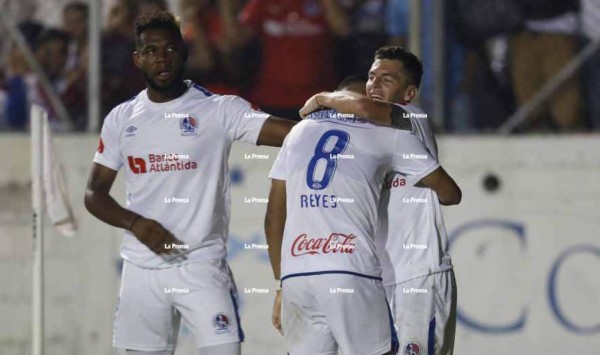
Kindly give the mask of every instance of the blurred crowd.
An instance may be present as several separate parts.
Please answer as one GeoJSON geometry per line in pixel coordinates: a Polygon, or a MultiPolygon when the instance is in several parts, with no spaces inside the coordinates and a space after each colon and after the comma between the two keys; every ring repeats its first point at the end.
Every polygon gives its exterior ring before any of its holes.
{"type": "MultiPolygon", "coordinates": [[[[180,17],[184,36],[190,50],[185,76],[215,93],[240,95],[270,114],[298,120],[298,110],[309,97],[318,92],[334,90],[338,81],[350,75],[368,73],[375,49],[388,44],[408,46],[409,34],[410,0],[180,0],[176,9],[164,0],[116,0],[105,20],[101,40],[101,116],[106,115],[113,107],[135,95],[144,88],[144,81],[130,59],[134,49],[133,24],[138,14],[155,9],[172,11],[180,17]]],[[[444,88],[437,87],[433,69],[436,52],[434,37],[434,7],[437,0],[421,0],[420,54],[425,71],[417,103],[432,114],[436,90],[443,90],[446,100],[444,123],[438,130],[454,133],[493,132],[523,105],[531,99],[590,43],[600,38],[600,0],[446,0],[444,16],[444,88]]],[[[66,107],[74,130],[87,130],[88,17],[89,9],[86,1],[73,1],[62,8],[62,25],[56,29],[34,21],[21,22],[18,27],[52,86],[66,107]]],[[[600,130],[600,49],[566,80],[533,111],[515,132],[564,132],[600,130]]],[[[39,78],[28,64],[24,53],[13,41],[7,41],[2,49],[2,64],[0,68],[0,130],[27,130],[29,105],[34,102],[46,107],[55,130],[65,130],[39,78]]]]}

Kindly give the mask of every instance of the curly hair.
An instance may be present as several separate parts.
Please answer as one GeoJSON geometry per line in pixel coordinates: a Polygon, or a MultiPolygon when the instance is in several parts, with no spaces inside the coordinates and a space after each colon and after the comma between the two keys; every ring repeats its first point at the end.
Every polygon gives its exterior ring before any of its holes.
{"type": "Polygon", "coordinates": [[[134,31],[136,46],[138,49],[141,45],[140,37],[143,32],[149,29],[166,29],[172,31],[183,41],[180,25],[177,19],[170,12],[164,11],[149,11],[141,14],[136,20],[134,24],[134,31]]]}
{"type": "Polygon", "coordinates": [[[408,85],[414,85],[418,88],[420,85],[423,73],[423,65],[420,59],[416,55],[402,47],[398,46],[386,46],[380,48],[375,52],[374,59],[383,59],[398,60],[403,64],[404,70],[407,76],[408,85]]]}

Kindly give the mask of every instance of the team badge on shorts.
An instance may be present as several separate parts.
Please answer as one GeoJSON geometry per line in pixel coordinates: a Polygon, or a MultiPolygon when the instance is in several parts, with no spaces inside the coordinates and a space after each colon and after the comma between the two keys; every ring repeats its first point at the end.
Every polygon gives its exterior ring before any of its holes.
{"type": "Polygon", "coordinates": [[[231,331],[231,325],[228,314],[223,313],[217,313],[213,318],[213,325],[217,334],[228,333],[232,332],[231,331]]]}
{"type": "Polygon", "coordinates": [[[409,342],[404,348],[404,355],[421,355],[421,349],[420,345],[414,342],[409,342]]]}
{"type": "Polygon", "coordinates": [[[198,123],[197,119],[190,115],[186,115],[186,116],[180,119],[180,123],[181,135],[184,136],[193,136],[197,135],[198,123]]]}

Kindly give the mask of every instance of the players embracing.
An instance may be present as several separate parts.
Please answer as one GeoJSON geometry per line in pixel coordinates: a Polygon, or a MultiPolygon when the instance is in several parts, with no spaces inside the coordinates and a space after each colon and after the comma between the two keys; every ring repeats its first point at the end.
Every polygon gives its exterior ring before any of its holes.
{"type": "MultiPolygon", "coordinates": [[[[461,198],[460,190],[447,174],[434,174],[420,181],[397,166],[389,169],[382,180],[377,180],[380,176],[363,177],[362,183],[370,186],[370,197],[377,200],[378,209],[367,214],[353,213],[361,207],[342,205],[343,214],[353,216],[345,222],[350,226],[376,220],[375,234],[368,227],[360,231],[364,234],[356,236],[356,241],[372,240],[373,249],[356,247],[354,253],[368,254],[374,252],[381,274],[382,281],[399,337],[399,343],[402,354],[453,354],[456,317],[456,283],[448,250],[448,243],[440,205],[458,204],[461,198]]],[[[410,103],[417,93],[423,71],[422,64],[416,56],[400,47],[382,47],[376,52],[366,85],[366,96],[346,91],[318,94],[309,99],[300,113],[308,122],[317,121],[315,114],[323,115],[318,109],[325,107],[335,109],[337,117],[364,117],[379,123],[410,131],[425,153],[417,153],[416,142],[407,152],[397,147],[395,152],[406,158],[437,162],[437,147],[427,115],[420,109],[410,103]]],[[[284,185],[294,188],[292,196],[287,196],[287,214],[276,218],[287,220],[283,237],[281,268],[294,264],[299,257],[289,243],[296,234],[298,225],[302,225],[304,230],[319,224],[325,230],[341,218],[323,207],[313,217],[298,201],[298,188],[287,180],[284,185]]],[[[304,318],[317,333],[324,332],[327,314],[307,311],[310,303],[306,300],[299,305],[287,305],[295,296],[294,286],[287,288],[285,271],[282,276],[283,309],[279,320],[279,296],[274,303],[274,321],[277,328],[281,320],[291,354],[336,354],[330,349],[326,352],[296,350],[293,345],[299,335],[294,329],[286,329],[286,324],[290,325],[304,318]]],[[[310,162],[305,168],[288,157],[290,149],[286,147],[295,135],[302,137],[302,144],[297,144],[292,151],[309,157],[320,152],[323,146],[331,147],[334,142],[326,142],[313,148],[307,146],[307,133],[300,133],[302,126],[311,124],[302,122],[289,135],[271,174],[274,197],[278,188],[289,194],[278,179],[300,179],[304,173],[308,182],[313,168],[310,162]],[[291,160],[292,171],[285,170],[286,174],[278,173],[282,160],[291,160]]],[[[360,160],[376,151],[382,154],[391,144],[388,137],[376,130],[371,130],[371,142],[353,153],[360,158],[346,161],[338,159],[322,168],[321,173],[325,177],[337,174],[351,196],[361,196],[361,188],[348,182],[356,180],[356,174],[338,174],[345,169],[357,169],[362,173],[370,171],[364,166],[374,165],[375,156],[371,154],[368,165],[360,160]],[[341,167],[349,163],[359,165],[353,167],[341,167]],[[380,146],[382,141],[388,145],[385,149],[380,146]]],[[[346,320],[361,327],[352,334],[348,325],[342,332],[330,332],[333,343],[338,341],[343,354],[377,354],[373,348],[358,350],[374,323],[382,324],[385,318],[373,319],[375,313],[361,312],[361,307],[350,302],[345,310],[338,311],[348,313],[346,320]],[[351,341],[344,350],[342,345],[349,333],[351,341]]],[[[335,269],[355,255],[330,252],[327,271],[336,273],[335,269]]],[[[312,269],[315,265],[307,259],[318,259],[309,253],[300,254],[312,269]]],[[[270,231],[267,224],[267,237],[273,233],[272,240],[280,238],[279,231],[270,231]]],[[[307,283],[301,292],[310,293],[315,284],[307,283]]],[[[377,297],[370,297],[370,310],[377,307],[377,297]]],[[[322,195],[332,195],[332,188],[323,189],[318,186],[322,195]]],[[[333,120],[326,124],[339,126],[343,123],[333,120]]],[[[365,204],[367,194],[363,194],[358,203],[365,204]]],[[[280,276],[277,265],[273,265],[276,278],[280,276]]],[[[304,337],[304,342],[314,344],[310,337],[304,337]]],[[[268,208],[268,214],[277,215],[273,208],[268,208]]],[[[373,268],[368,276],[378,276],[373,268]]],[[[363,213],[372,207],[367,203],[363,213]]],[[[362,303],[355,296],[353,302],[362,303]]],[[[350,297],[337,297],[347,301],[350,297]]],[[[281,247],[275,242],[275,248],[281,247]]]]}

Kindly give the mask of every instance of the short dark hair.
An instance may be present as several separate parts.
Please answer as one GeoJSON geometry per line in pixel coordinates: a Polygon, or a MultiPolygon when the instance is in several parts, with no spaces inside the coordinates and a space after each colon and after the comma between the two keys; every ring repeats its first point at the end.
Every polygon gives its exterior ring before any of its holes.
{"type": "Polygon", "coordinates": [[[136,47],[137,48],[141,47],[140,37],[143,32],[149,29],[166,29],[172,31],[183,41],[180,25],[172,13],[165,11],[149,11],[140,15],[136,20],[134,26],[134,31],[136,47]]]}
{"type": "Polygon", "coordinates": [[[88,4],[84,2],[78,1],[74,1],[65,5],[63,12],[68,12],[66,11],[72,10],[80,12],[87,18],[88,16],[88,4]]]}
{"type": "Polygon", "coordinates": [[[64,42],[67,47],[70,40],[69,35],[65,32],[61,30],[51,28],[43,31],[38,36],[35,41],[35,46],[34,46],[36,50],[45,44],[52,41],[56,40],[64,42]]]}
{"type": "Polygon", "coordinates": [[[363,74],[355,74],[350,76],[349,76],[342,80],[338,85],[336,90],[342,90],[345,88],[355,85],[362,85],[364,86],[368,80],[367,76],[363,74]]]}
{"type": "Polygon", "coordinates": [[[375,52],[374,59],[384,59],[397,60],[402,62],[407,78],[407,83],[410,85],[414,85],[418,88],[420,85],[423,73],[423,65],[420,59],[416,55],[402,47],[398,46],[386,46],[380,48],[375,52]]]}

